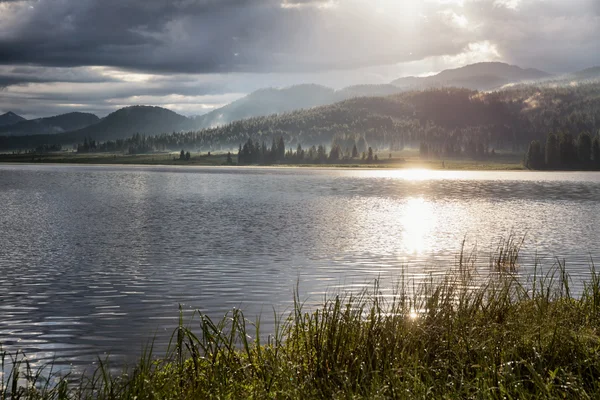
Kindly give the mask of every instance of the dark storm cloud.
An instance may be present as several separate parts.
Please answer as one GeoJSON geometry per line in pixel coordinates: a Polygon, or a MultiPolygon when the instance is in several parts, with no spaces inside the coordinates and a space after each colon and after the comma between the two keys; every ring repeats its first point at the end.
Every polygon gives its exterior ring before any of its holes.
{"type": "Polygon", "coordinates": [[[33,83],[50,83],[54,82],[75,83],[96,83],[115,82],[116,80],[108,76],[104,76],[82,67],[74,68],[55,68],[26,66],[10,67],[6,67],[0,66],[0,89],[15,85],[25,85],[33,83]]]}
{"type": "Polygon", "coordinates": [[[69,112],[72,107],[104,114],[122,105],[145,100],[157,105],[198,100],[197,108],[192,102],[180,108],[183,113],[196,114],[224,101],[225,96],[234,96],[263,87],[316,82],[337,88],[360,83],[385,83],[399,77],[407,65],[416,74],[454,67],[461,63],[494,59],[555,72],[568,72],[600,64],[600,0],[216,0],[0,0],[0,111],[15,110],[31,116],[45,116],[58,111],[69,112]],[[126,75],[132,73],[149,74],[141,79],[126,75]],[[476,53],[486,47],[490,55],[476,53]]]}
{"type": "Polygon", "coordinates": [[[365,23],[362,14],[347,6],[330,1],[220,0],[42,0],[16,2],[8,9],[14,16],[8,30],[0,31],[0,62],[4,64],[30,64],[60,66],[104,65],[144,71],[197,73],[298,71],[353,67],[411,60],[456,50],[467,43],[445,27],[432,24],[414,32],[412,39],[400,38],[398,26],[365,23]],[[381,43],[387,32],[387,39],[399,39],[381,43]]]}

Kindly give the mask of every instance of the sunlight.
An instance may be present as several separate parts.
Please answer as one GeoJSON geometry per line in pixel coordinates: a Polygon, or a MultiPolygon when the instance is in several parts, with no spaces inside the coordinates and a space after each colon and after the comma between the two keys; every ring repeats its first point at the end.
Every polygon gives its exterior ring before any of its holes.
{"type": "Polygon", "coordinates": [[[423,198],[410,198],[403,207],[403,214],[400,221],[403,228],[403,238],[402,242],[404,247],[409,253],[415,254],[419,254],[430,249],[426,242],[426,238],[430,235],[435,224],[435,218],[433,213],[432,204],[423,198]]]}

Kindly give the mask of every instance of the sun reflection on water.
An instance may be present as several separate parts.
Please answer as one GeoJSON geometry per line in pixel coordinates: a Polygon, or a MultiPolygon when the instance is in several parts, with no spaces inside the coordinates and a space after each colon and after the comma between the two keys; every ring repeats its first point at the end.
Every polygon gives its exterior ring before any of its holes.
{"type": "Polygon", "coordinates": [[[421,254],[430,249],[428,240],[435,226],[435,216],[432,204],[421,197],[416,198],[409,198],[402,208],[402,216],[400,220],[403,230],[403,236],[402,243],[405,251],[414,254],[421,254]]]}

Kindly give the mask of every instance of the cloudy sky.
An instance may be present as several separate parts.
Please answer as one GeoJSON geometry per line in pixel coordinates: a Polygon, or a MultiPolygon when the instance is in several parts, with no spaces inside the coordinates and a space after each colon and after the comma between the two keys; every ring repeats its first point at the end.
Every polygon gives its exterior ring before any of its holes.
{"type": "Polygon", "coordinates": [[[569,72],[600,64],[600,0],[0,0],[0,113],[11,110],[29,118],[52,115],[76,110],[90,112],[103,116],[123,106],[138,104],[160,105],[186,115],[202,114],[262,87],[277,87],[303,83],[317,83],[336,88],[363,83],[387,83],[401,76],[430,74],[444,69],[481,61],[502,61],[526,67],[534,67],[554,73],[569,72]]]}

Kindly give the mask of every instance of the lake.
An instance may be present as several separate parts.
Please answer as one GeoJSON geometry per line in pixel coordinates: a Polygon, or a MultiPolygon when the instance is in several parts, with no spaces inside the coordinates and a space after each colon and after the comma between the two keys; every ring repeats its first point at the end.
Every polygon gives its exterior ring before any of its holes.
{"type": "Polygon", "coordinates": [[[76,369],[109,354],[116,365],[136,361],[144,344],[155,336],[158,348],[164,348],[177,322],[180,303],[188,317],[196,308],[216,319],[235,306],[243,309],[251,320],[260,315],[267,330],[272,322],[273,309],[286,311],[298,286],[300,297],[319,304],[325,293],[357,291],[370,286],[379,277],[383,286],[391,286],[403,276],[416,282],[447,272],[455,263],[463,241],[468,252],[476,248],[478,267],[485,273],[491,255],[500,240],[512,234],[526,240],[521,255],[521,271],[531,271],[535,259],[550,268],[556,258],[565,259],[576,290],[589,272],[590,259],[600,260],[600,173],[560,172],[456,172],[452,171],[273,168],[226,168],[35,165],[0,165],[0,343],[5,350],[21,349],[38,362],[50,361],[76,369]]]}

